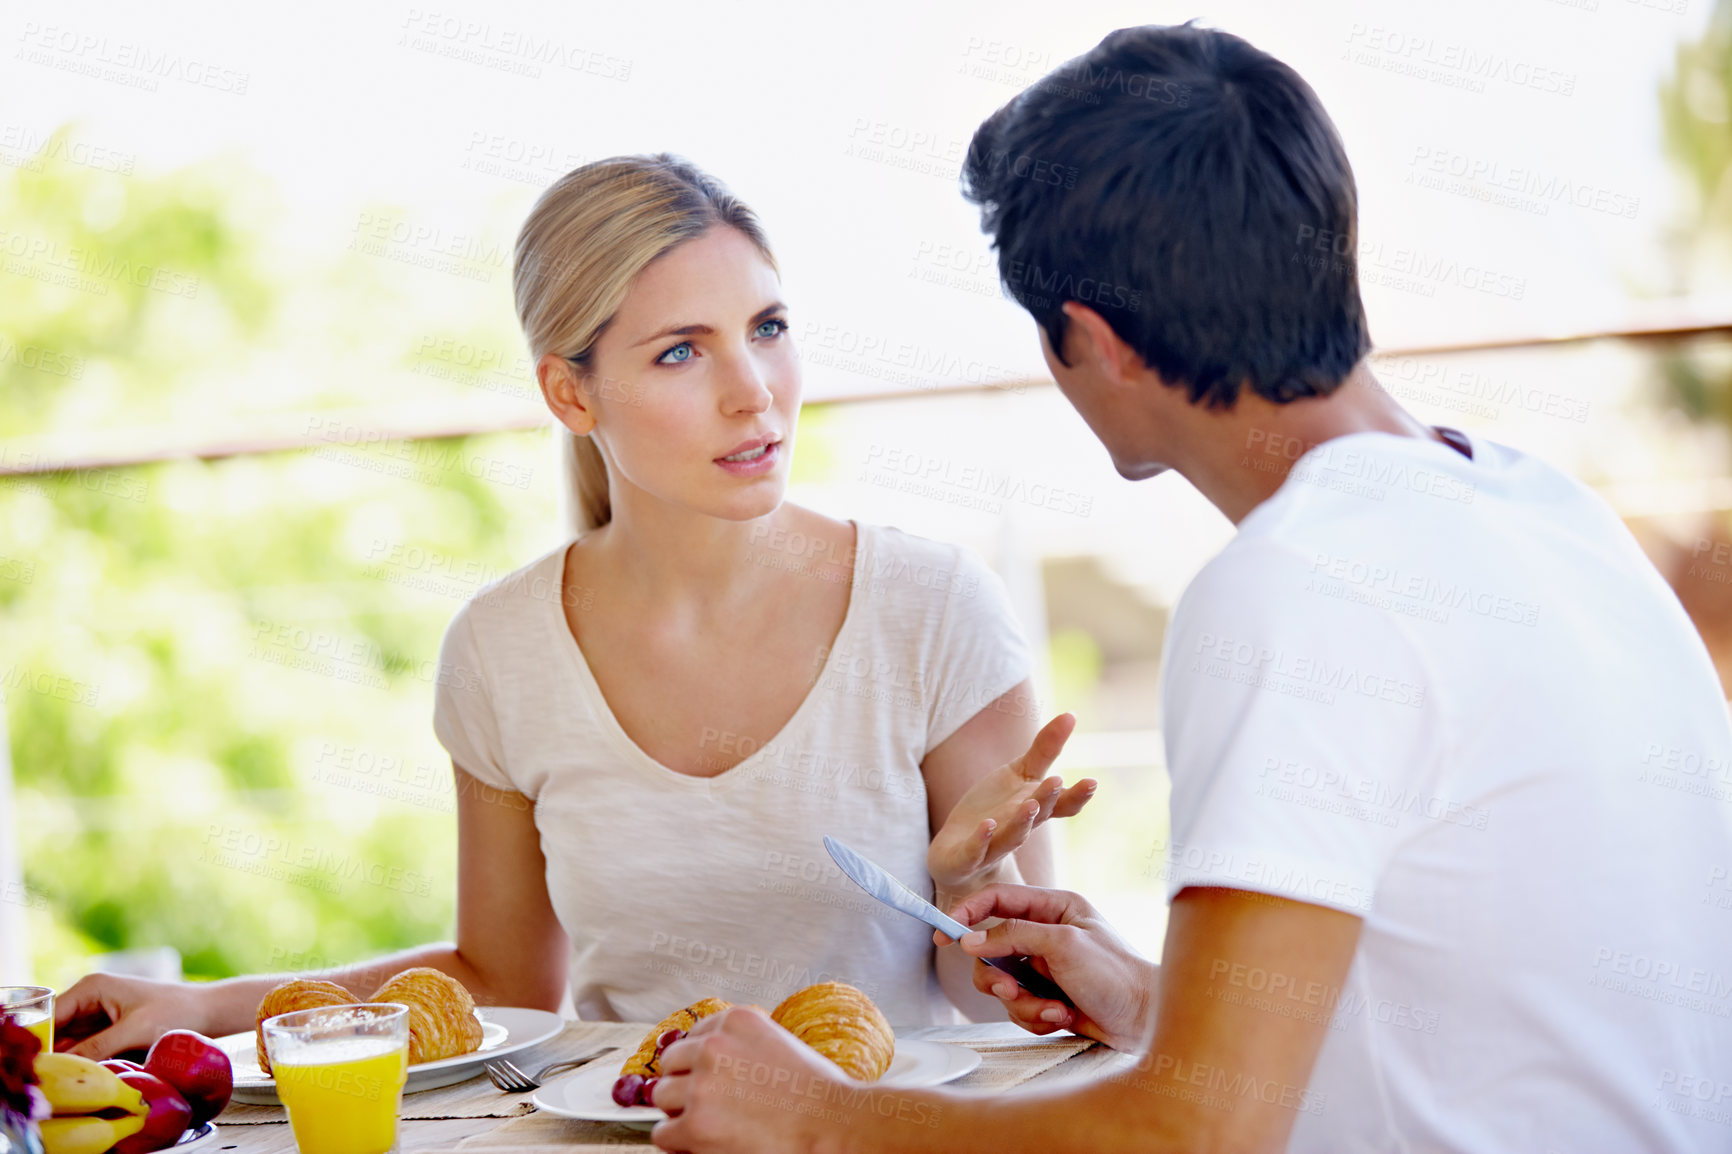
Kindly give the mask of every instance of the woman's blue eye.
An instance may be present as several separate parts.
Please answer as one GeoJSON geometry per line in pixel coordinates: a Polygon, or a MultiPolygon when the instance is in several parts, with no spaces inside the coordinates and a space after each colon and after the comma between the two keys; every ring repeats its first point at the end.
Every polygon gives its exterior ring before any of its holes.
{"type": "MultiPolygon", "coordinates": [[[[690,342],[682,342],[669,348],[657,358],[656,364],[673,365],[686,363],[695,356],[695,350],[690,342]]],[[[773,318],[759,323],[754,332],[756,337],[762,339],[772,339],[789,330],[789,324],[783,318],[773,318]]]]}

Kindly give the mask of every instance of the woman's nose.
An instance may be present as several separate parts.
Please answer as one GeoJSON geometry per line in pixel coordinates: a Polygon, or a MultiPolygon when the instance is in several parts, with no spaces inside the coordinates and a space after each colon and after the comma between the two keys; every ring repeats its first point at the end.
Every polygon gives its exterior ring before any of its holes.
{"type": "Polygon", "coordinates": [[[758,414],[766,411],[773,405],[774,395],[763,367],[749,354],[738,359],[730,366],[723,396],[724,410],[730,413],[758,414]]]}

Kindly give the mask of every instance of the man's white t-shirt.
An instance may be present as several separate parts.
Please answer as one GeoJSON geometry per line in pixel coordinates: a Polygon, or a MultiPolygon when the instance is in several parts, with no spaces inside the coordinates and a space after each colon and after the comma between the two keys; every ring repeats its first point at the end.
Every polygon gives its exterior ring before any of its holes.
{"type": "MultiPolygon", "coordinates": [[[[1001,580],[969,551],[880,526],[859,524],[847,614],[834,641],[811,655],[815,685],[776,734],[708,731],[701,738],[718,763],[739,762],[709,778],[675,772],[646,754],[618,724],[565,620],[561,599],[565,544],[480,592],[455,615],[442,643],[433,728],[455,763],[482,783],[484,800],[532,806],[553,907],[572,945],[568,982],[582,1019],[656,1021],[684,1005],[712,996],[769,1008],[804,986],[827,980],[847,981],[873,997],[893,1026],[955,1022],[957,1013],[937,983],[930,929],[866,896],[830,859],[821,839],[833,834],[930,899],[934,885],[925,867],[931,832],[921,761],[985,707],[1031,709],[1034,703],[999,700],[1030,676],[1031,660],[1001,580]]],[[[807,538],[767,540],[758,561],[822,577],[807,538]]]]}
{"type": "Polygon", "coordinates": [[[1369,432],[1326,441],[1301,456],[1281,489],[1244,519],[1233,542],[1205,567],[1180,600],[1166,643],[1163,703],[1173,794],[1167,889],[1224,885],[1350,911],[1365,922],[1346,985],[1329,991],[1223,961],[1210,995],[1330,1023],[1310,1084],[1286,1097],[1300,1109],[1289,1149],[1322,1154],[1452,1151],[1515,1154],[1732,1150],[1732,724],[1709,655],[1680,604],[1611,510],[1586,487],[1536,458],[1475,438],[1472,460],[1436,441],[1369,432]]]}

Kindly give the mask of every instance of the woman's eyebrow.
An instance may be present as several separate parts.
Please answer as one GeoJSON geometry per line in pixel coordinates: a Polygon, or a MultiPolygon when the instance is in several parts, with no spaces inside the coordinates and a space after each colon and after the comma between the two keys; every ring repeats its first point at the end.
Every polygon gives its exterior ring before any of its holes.
{"type": "MultiPolygon", "coordinates": [[[[712,335],[715,330],[707,324],[694,323],[665,329],[632,344],[633,348],[673,336],[712,335]]],[[[787,305],[779,300],[762,309],[752,317],[749,324],[754,326],[775,313],[786,311],[787,305]]]]}
{"type": "Polygon", "coordinates": [[[690,324],[665,329],[634,343],[633,348],[654,342],[672,336],[709,335],[715,331],[709,326],[702,324],[690,324]]]}

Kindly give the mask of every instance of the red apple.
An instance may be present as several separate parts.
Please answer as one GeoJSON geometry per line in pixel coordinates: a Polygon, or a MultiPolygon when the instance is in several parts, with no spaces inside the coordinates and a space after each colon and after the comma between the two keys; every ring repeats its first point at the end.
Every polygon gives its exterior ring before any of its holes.
{"type": "Polygon", "coordinates": [[[99,1064],[117,1074],[129,1071],[144,1071],[145,1067],[139,1063],[124,1059],[112,1058],[101,1061],[99,1064]]]}
{"type": "Polygon", "coordinates": [[[144,1071],[124,1071],[118,1075],[120,1080],[140,1091],[148,1108],[143,1128],[113,1146],[109,1154],[146,1154],[173,1146],[190,1124],[192,1109],[186,1099],[170,1084],[154,1074],[144,1071]]]}
{"type": "Polygon", "coordinates": [[[189,1030],[172,1030],[162,1035],[150,1050],[145,1063],[146,1071],[169,1083],[185,1098],[192,1111],[189,1126],[196,1127],[219,1114],[229,1101],[233,1086],[232,1064],[226,1053],[208,1038],[189,1030]]]}

